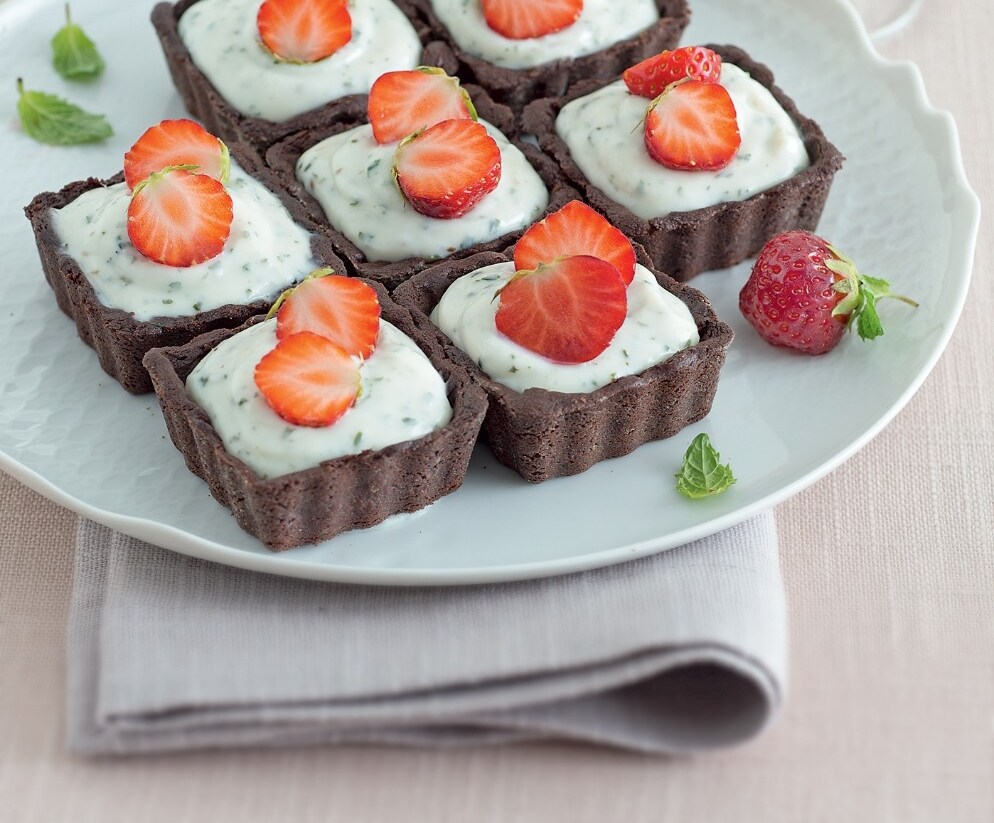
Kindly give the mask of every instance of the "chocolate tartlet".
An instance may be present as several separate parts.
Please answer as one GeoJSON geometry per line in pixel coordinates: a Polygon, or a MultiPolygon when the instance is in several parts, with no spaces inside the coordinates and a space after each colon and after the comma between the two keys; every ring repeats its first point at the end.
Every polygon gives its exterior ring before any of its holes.
{"type": "MultiPolygon", "coordinates": [[[[397,513],[418,511],[461,486],[488,405],[483,391],[443,357],[435,337],[415,324],[409,312],[391,301],[382,287],[371,284],[377,290],[383,317],[413,339],[445,379],[453,416],[446,426],[423,437],[384,448],[325,461],[315,467],[268,479],[259,478],[244,462],[228,453],[205,411],[188,396],[184,380],[211,349],[240,330],[217,330],[179,347],[151,350],[145,358],[171,439],[186,461],[188,468],[207,483],[213,498],[232,511],[239,525],[275,551],[326,540],[347,530],[370,527],[397,513]]],[[[263,319],[254,317],[243,329],[263,319]]]]}
{"type": "MultiPolygon", "coordinates": [[[[367,94],[349,95],[284,121],[274,121],[242,114],[227,101],[194,62],[178,31],[179,19],[197,0],[181,0],[174,4],[160,2],[152,9],[151,20],[156,31],[174,84],[181,96],[187,110],[204,124],[206,129],[226,142],[245,142],[264,152],[266,148],[286,136],[298,131],[326,126],[351,116],[354,110],[365,111],[367,94]]],[[[423,44],[430,40],[430,32],[407,0],[391,0],[410,20],[423,44]]],[[[428,49],[422,53],[422,63],[426,65],[440,65],[433,61],[434,51],[428,49]]]]}
{"type": "Polygon", "coordinates": [[[818,225],[834,176],[843,164],[844,157],[826,137],[817,123],[801,114],[792,100],[775,84],[772,72],[737,47],[710,45],[726,62],[737,65],[768,90],[800,130],[811,166],[783,182],[744,201],[730,201],[690,211],[671,213],[663,217],[643,219],[590,183],[572,158],[568,147],[556,131],[556,119],[564,104],[592,93],[606,84],[586,82],[573,86],[563,98],[537,100],[526,107],[523,117],[523,130],[536,136],[541,147],[557,161],[565,177],[583,192],[585,200],[603,214],[625,234],[645,247],[656,267],[682,282],[704,271],[730,267],[756,254],[773,235],[792,229],[813,230],[818,225]]]}
{"type": "Polygon", "coordinates": [[[476,83],[486,88],[497,102],[510,106],[518,115],[531,100],[564,95],[570,85],[585,80],[607,81],[617,78],[628,67],[650,56],[672,48],[678,43],[690,19],[690,10],[686,0],[655,0],[659,13],[659,21],[641,33],[592,54],[556,60],[527,69],[510,69],[497,66],[463,50],[435,13],[430,0],[410,0],[431,27],[433,34],[449,46],[459,63],[459,75],[466,82],[476,83]]]}
{"type": "Polygon", "coordinates": [[[447,288],[459,277],[491,264],[512,261],[511,254],[482,253],[463,260],[445,262],[422,272],[397,289],[393,297],[411,310],[417,322],[437,335],[448,357],[482,386],[490,400],[483,431],[497,459],[533,483],[580,473],[602,460],[627,454],[645,443],[669,437],[709,414],[727,349],[734,337],[731,328],[717,318],[705,295],[652,269],[645,251],[634,243],[638,262],[650,269],[661,286],[687,304],[697,325],[701,342],[636,375],[624,376],[590,393],[563,393],[534,387],[520,393],[492,379],[428,319],[447,288]]]}
{"type": "MultiPolygon", "coordinates": [[[[89,179],[69,184],[58,192],[42,192],[24,209],[33,229],[45,277],[55,294],[59,308],[75,322],[80,338],[97,353],[101,368],[134,395],[153,391],[152,383],[142,363],[143,356],[154,347],[179,346],[206,332],[239,326],[252,316],[268,311],[271,300],[256,301],[246,305],[228,304],[190,316],[153,318],[149,320],[137,320],[131,312],[105,305],[99,300],[93,287],[75,260],[66,254],[52,223],[52,210],[62,208],[89,190],[122,182],[123,173],[108,180],[89,179]]],[[[333,245],[307,217],[301,205],[284,192],[253,150],[247,146],[231,145],[229,149],[232,158],[248,173],[276,195],[294,220],[311,234],[311,251],[316,260],[340,273],[347,273],[346,265],[335,253],[333,245]]]]}
{"type": "MultiPolygon", "coordinates": [[[[276,175],[281,185],[304,205],[311,220],[319,226],[331,240],[337,253],[361,276],[380,282],[392,290],[413,275],[438,261],[419,257],[413,257],[391,262],[370,261],[356,245],[330,224],[322,207],[295,175],[297,162],[304,152],[327,138],[367,123],[368,119],[364,104],[360,110],[355,107],[351,118],[326,127],[294,134],[273,146],[266,152],[266,162],[276,175]]],[[[517,133],[513,114],[508,107],[495,103],[483,88],[463,85],[469,94],[480,118],[493,124],[521,151],[542,180],[549,192],[549,202],[545,215],[555,211],[576,197],[576,192],[564,181],[556,164],[534,146],[514,139],[517,133]]],[[[522,234],[527,225],[497,238],[455,251],[448,259],[460,259],[480,252],[504,250],[522,234]]]]}

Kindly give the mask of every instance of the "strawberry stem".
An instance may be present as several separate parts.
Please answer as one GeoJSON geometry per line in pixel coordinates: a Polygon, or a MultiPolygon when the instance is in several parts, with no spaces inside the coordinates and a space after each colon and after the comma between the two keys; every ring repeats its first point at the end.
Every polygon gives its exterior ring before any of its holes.
{"type": "Polygon", "coordinates": [[[916,301],[906,296],[889,293],[885,295],[880,295],[881,299],[892,298],[900,301],[914,308],[918,308],[920,304],[916,301]]]}

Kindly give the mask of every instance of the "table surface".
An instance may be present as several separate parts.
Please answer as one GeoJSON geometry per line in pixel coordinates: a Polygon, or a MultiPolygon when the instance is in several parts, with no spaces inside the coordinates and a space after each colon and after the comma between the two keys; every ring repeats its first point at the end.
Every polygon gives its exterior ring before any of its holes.
{"type": "MultiPolygon", "coordinates": [[[[574,821],[834,821],[988,823],[994,819],[994,461],[994,293],[989,213],[983,223],[970,299],[950,347],[923,388],[890,426],[846,465],[777,509],[791,626],[791,682],[788,703],[777,723],[761,739],[734,751],[688,759],[646,758],[586,747],[547,744],[451,752],[363,748],[189,754],[130,760],[88,761],[64,753],[65,626],[70,594],[74,516],[0,473],[0,755],[0,820],[149,823],[218,820],[574,821]]],[[[912,27],[880,46],[886,56],[917,61],[934,105],[953,111],[959,125],[969,179],[987,207],[994,193],[992,92],[974,66],[994,25],[994,5],[985,0],[928,3],[912,27]]]]}

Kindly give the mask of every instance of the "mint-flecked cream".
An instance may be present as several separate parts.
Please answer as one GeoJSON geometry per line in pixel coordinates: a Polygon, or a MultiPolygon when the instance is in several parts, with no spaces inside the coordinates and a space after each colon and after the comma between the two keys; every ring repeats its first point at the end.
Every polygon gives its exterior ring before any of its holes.
{"type": "Polygon", "coordinates": [[[382,320],[375,350],[360,366],[360,393],[355,405],[328,427],[299,426],[286,422],[270,408],[253,381],[256,364],[277,345],[275,317],[251,327],[227,339],[206,355],[185,381],[189,395],[205,410],[228,452],[244,462],[262,478],[275,477],[315,466],[323,461],[418,438],[445,426],[453,417],[444,380],[413,341],[391,324],[382,320]]]}

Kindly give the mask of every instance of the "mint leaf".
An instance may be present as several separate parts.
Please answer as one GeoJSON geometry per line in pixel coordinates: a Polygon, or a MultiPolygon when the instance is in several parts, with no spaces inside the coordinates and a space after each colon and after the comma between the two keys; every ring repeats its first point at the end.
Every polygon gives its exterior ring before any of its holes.
{"type": "Polygon", "coordinates": [[[89,80],[95,78],[101,74],[105,66],[104,62],[96,47],[79,26],[72,23],[68,3],[66,9],[66,25],[56,33],[52,40],[53,64],[58,73],[64,78],[72,80],[89,80]]]}
{"type": "Polygon", "coordinates": [[[682,469],[675,476],[677,480],[676,487],[679,492],[690,499],[699,499],[723,493],[736,482],[729,464],[720,465],[720,455],[714,448],[707,433],[702,433],[696,436],[685,453],[682,469]]]}
{"type": "Polygon", "coordinates": [[[69,145],[95,142],[111,137],[114,131],[103,116],[89,113],[75,105],[48,93],[24,90],[22,79],[17,79],[19,96],[17,107],[23,130],[31,137],[40,142],[55,145],[69,145]]]}

